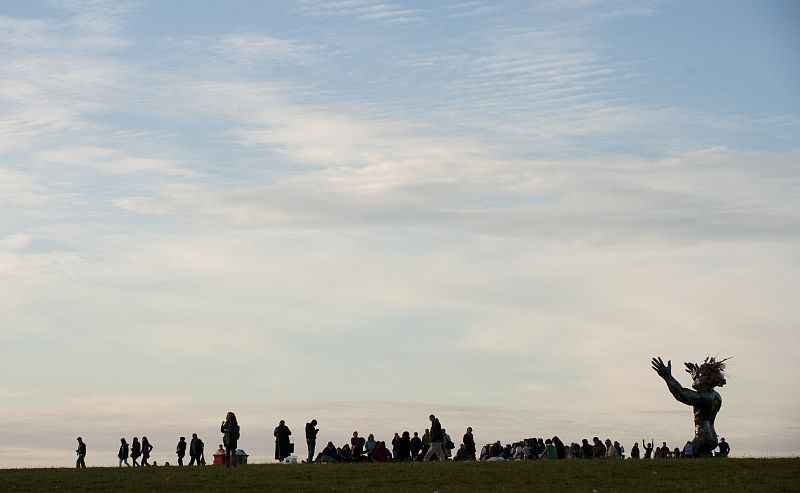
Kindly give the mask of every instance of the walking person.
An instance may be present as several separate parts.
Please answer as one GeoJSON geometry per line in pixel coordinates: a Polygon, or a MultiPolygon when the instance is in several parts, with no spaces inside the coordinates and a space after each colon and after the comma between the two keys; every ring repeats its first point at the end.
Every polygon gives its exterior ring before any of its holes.
{"type": "Polygon", "coordinates": [[[280,420],[279,426],[274,429],[275,445],[275,459],[281,462],[292,453],[290,441],[291,430],[286,426],[284,420],[280,420]]]}
{"type": "Polygon", "coordinates": [[[445,438],[443,430],[438,418],[437,418],[432,413],[429,417],[431,422],[430,435],[431,443],[429,449],[425,455],[423,461],[429,461],[435,453],[437,457],[442,462],[447,460],[443,449],[445,438]]]}
{"type": "Polygon", "coordinates": [[[189,448],[190,461],[189,465],[204,465],[204,458],[203,460],[204,453],[204,444],[202,440],[198,438],[196,433],[192,433],[192,440],[190,441],[189,448]]]}
{"type": "Polygon", "coordinates": [[[124,437],[119,440],[121,444],[118,453],[119,464],[118,467],[121,467],[123,463],[128,467],[131,465],[128,463],[129,451],[129,446],[124,437]]]}
{"type": "Polygon", "coordinates": [[[238,458],[235,453],[240,435],[240,428],[236,417],[233,412],[228,412],[224,421],[222,422],[220,430],[223,435],[223,442],[225,449],[225,463],[226,467],[236,467],[238,462],[238,458]]]}
{"type": "Polygon", "coordinates": [[[177,461],[179,466],[183,466],[183,458],[185,457],[187,446],[187,442],[185,441],[185,437],[180,437],[176,447],[177,461]]]}
{"type": "Polygon", "coordinates": [[[141,455],[141,445],[137,437],[134,437],[131,446],[130,455],[132,462],[133,467],[139,466],[137,460],[141,455]]]}
{"type": "Polygon", "coordinates": [[[319,429],[315,428],[317,424],[317,420],[312,418],[312,422],[306,423],[305,432],[308,449],[308,456],[307,463],[313,463],[315,449],[316,439],[319,429]]]}
{"type": "Polygon", "coordinates": [[[142,457],[141,466],[151,466],[148,462],[151,452],[154,448],[149,442],[147,438],[143,436],[141,442],[141,447],[142,457]]]}
{"type": "Polygon", "coordinates": [[[76,464],[76,468],[86,468],[85,461],[84,461],[86,454],[86,444],[83,442],[82,437],[77,437],[78,447],[76,450],[77,457],[76,464]]]}

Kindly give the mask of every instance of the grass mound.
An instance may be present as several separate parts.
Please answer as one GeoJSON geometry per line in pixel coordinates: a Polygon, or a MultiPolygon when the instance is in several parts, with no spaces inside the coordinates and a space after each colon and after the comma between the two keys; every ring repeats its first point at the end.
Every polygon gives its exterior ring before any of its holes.
{"type": "Polygon", "coordinates": [[[734,492],[739,491],[800,491],[800,459],[712,459],[708,460],[652,460],[544,461],[473,463],[444,463],[269,465],[248,465],[232,469],[217,466],[183,467],[56,469],[22,469],[0,470],[0,491],[78,491],[103,492],[127,490],[138,491],[234,491],[338,492],[415,492],[540,491],[630,492],[651,491],[669,492],[688,491],[734,492]]]}

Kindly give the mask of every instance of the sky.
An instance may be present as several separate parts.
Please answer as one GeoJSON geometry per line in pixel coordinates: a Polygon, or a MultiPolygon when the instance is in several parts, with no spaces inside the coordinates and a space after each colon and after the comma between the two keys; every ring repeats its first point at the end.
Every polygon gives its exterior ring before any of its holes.
{"type": "Polygon", "coordinates": [[[345,443],[354,430],[390,441],[395,431],[423,432],[433,412],[457,442],[468,425],[479,443],[558,435],[567,443],[597,436],[619,440],[627,449],[643,437],[679,447],[693,436],[691,409],[675,401],[648,363],[654,355],[671,359],[678,381],[690,385],[682,363],[731,356],[717,428],[737,456],[799,456],[800,189],[800,4],[793,1],[630,1],[624,0],[462,1],[298,0],[294,1],[0,0],[0,373],[0,467],[72,466],[77,435],[88,444],[88,465],[114,465],[120,437],[148,436],[158,462],[173,461],[177,437],[198,433],[211,452],[221,440],[218,425],[228,411],[236,412],[243,432],[240,444],[257,463],[272,459],[272,429],[284,418],[302,451],[304,423],[316,417],[322,442],[345,443]]]}

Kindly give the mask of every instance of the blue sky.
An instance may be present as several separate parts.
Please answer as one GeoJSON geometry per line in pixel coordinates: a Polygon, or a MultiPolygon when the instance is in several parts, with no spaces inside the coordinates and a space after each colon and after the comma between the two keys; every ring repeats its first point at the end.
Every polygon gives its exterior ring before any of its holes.
{"type": "Polygon", "coordinates": [[[788,389],[798,385],[798,279],[800,116],[797,6],[795,2],[508,1],[394,2],[339,0],[180,2],[62,0],[0,3],[0,207],[0,371],[16,377],[0,384],[8,446],[0,454],[0,465],[69,465],[76,433],[90,443],[90,464],[111,464],[118,438],[147,435],[168,461],[172,442],[195,431],[213,444],[216,422],[233,409],[244,426],[242,445],[259,461],[268,458],[271,429],[283,418],[297,433],[312,416],[321,424],[320,440],[342,442],[356,429],[388,438],[396,431],[422,431],[430,411],[459,436],[471,425],[479,442],[558,434],[570,441],[602,434],[629,445],[643,435],[679,445],[691,431],[689,411],[673,401],[648,364],[656,353],[679,362],[734,355],[718,426],[737,454],[797,454],[799,401],[788,389]]]}

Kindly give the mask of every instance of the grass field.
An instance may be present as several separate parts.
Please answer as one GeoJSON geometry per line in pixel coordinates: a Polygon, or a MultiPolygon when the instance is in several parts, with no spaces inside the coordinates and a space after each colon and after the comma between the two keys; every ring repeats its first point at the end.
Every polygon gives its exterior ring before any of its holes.
{"type": "Polygon", "coordinates": [[[800,459],[716,459],[710,460],[528,461],[524,462],[360,464],[270,465],[248,465],[233,469],[211,466],[190,468],[182,467],[58,469],[18,469],[0,470],[0,491],[82,491],[105,492],[126,490],[140,492],[153,491],[259,491],[320,492],[344,491],[351,492],[413,492],[544,491],[623,492],[655,491],[670,493],[681,491],[710,492],[764,491],[769,492],[800,491],[800,459]]]}

